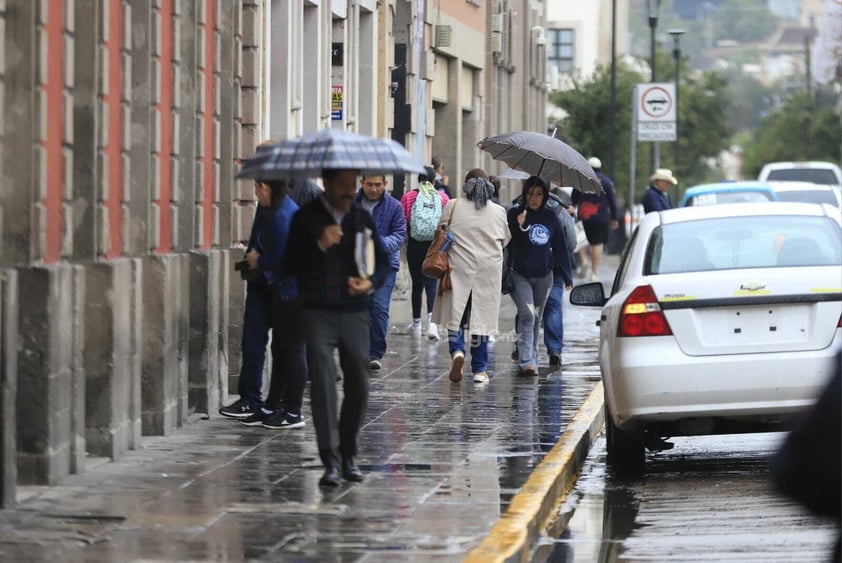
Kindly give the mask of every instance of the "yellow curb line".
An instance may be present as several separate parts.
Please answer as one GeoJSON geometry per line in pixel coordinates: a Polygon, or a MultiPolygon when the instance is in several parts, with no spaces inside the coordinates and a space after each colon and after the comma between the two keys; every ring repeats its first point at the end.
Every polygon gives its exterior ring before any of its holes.
{"type": "Polygon", "coordinates": [[[533,545],[547,525],[555,516],[555,509],[572,484],[603,424],[603,384],[599,382],[576,413],[557,443],[533,471],[525,484],[512,500],[509,507],[478,547],[469,552],[465,560],[468,563],[476,563],[529,561],[533,545]]]}

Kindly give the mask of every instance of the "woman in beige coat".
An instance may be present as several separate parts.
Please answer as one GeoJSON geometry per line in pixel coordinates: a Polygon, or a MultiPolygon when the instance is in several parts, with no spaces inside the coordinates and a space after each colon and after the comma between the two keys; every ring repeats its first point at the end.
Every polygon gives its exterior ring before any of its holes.
{"type": "Polygon", "coordinates": [[[488,358],[488,337],[497,333],[501,295],[501,279],[503,252],[511,237],[507,222],[505,209],[491,200],[495,189],[482,169],[474,169],[467,174],[462,197],[450,200],[443,210],[440,224],[447,224],[452,212],[452,221],[449,228],[455,240],[449,252],[452,289],[439,296],[434,303],[433,320],[447,328],[449,348],[452,360],[450,381],[461,382],[465,355],[465,329],[471,330],[471,367],[475,384],[488,382],[487,366],[488,358]]]}

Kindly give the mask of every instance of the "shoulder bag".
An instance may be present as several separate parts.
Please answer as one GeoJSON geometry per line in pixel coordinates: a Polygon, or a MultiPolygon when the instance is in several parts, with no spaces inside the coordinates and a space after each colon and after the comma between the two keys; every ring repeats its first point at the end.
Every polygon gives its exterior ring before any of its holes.
{"type": "Polygon", "coordinates": [[[439,226],[436,231],[422,264],[422,272],[426,276],[442,280],[439,289],[440,292],[450,289],[449,280],[450,267],[449,262],[448,252],[453,243],[453,239],[449,228],[453,217],[453,213],[458,202],[457,199],[452,207],[450,213],[447,224],[439,226]],[[446,283],[448,287],[444,287],[446,283]]]}

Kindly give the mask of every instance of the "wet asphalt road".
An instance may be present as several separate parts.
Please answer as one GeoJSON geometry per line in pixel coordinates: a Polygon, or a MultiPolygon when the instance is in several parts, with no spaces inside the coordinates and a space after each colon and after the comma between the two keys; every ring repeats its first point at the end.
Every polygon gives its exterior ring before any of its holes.
{"type": "Polygon", "coordinates": [[[784,435],[780,433],[761,434],[675,438],[675,449],[657,454],[648,453],[646,474],[642,480],[625,483],[614,478],[605,466],[605,442],[602,437],[594,444],[577,485],[562,507],[562,512],[573,513],[566,532],[558,539],[545,541],[541,551],[556,563],[635,561],[750,562],[828,562],[838,528],[834,522],[812,516],[798,504],[777,494],[771,486],[768,462],[784,435]]]}
{"type": "MultiPolygon", "coordinates": [[[[102,463],[51,488],[22,487],[17,508],[0,512],[0,561],[264,560],[327,561],[459,561],[486,536],[535,467],[556,442],[567,423],[599,380],[596,352],[598,310],[574,308],[565,303],[566,346],[563,370],[551,372],[545,355],[537,381],[517,378],[510,336],[503,335],[494,343],[490,385],[450,384],[447,345],[398,334],[391,335],[383,370],[373,376],[369,408],[360,439],[359,465],[368,476],[364,484],[344,484],[336,490],[320,490],[317,484],[321,472],[308,402],[304,406],[306,428],[275,431],[244,426],[213,413],[208,420],[198,420],[168,437],[144,438],[144,448],[114,463],[102,463]]],[[[400,328],[410,321],[408,300],[394,301],[392,322],[400,328]]],[[[514,306],[504,297],[501,330],[513,327],[514,306]]],[[[608,261],[605,277],[614,269],[608,261]]]]}

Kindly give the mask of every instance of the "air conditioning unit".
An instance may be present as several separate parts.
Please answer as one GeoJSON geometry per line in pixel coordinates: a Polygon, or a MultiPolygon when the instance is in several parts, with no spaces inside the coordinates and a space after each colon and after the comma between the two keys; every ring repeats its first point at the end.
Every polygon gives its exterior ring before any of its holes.
{"type": "Polygon", "coordinates": [[[452,27],[449,25],[435,25],[435,47],[439,48],[444,47],[451,47],[452,27]]]}
{"type": "Polygon", "coordinates": [[[493,32],[491,35],[491,49],[492,53],[502,53],[502,34],[498,32],[493,32]]]}
{"type": "Polygon", "coordinates": [[[493,14],[491,20],[491,31],[497,33],[502,33],[504,30],[504,13],[493,14]]]}

